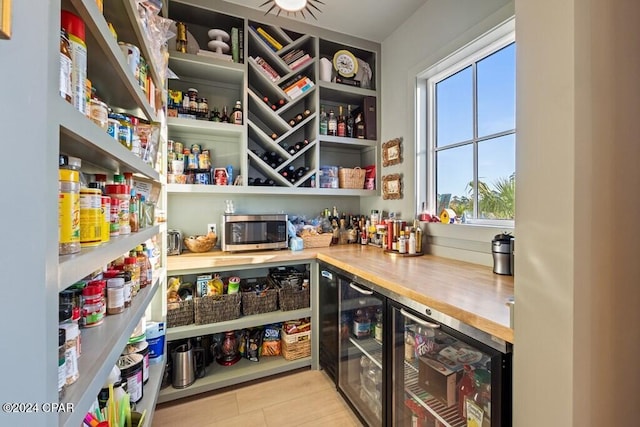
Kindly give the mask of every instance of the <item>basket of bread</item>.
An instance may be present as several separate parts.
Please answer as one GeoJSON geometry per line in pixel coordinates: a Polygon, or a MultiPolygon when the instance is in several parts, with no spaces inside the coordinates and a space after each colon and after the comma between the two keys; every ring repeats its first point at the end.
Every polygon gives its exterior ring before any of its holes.
{"type": "Polygon", "coordinates": [[[190,236],[184,239],[184,243],[186,247],[192,252],[199,253],[208,252],[216,245],[218,238],[215,232],[210,232],[205,235],[194,236],[190,236]]]}

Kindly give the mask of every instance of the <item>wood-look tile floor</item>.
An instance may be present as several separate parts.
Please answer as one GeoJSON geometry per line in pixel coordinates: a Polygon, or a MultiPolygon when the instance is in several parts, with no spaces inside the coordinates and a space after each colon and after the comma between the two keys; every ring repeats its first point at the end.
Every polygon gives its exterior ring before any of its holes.
{"type": "Polygon", "coordinates": [[[205,393],[189,398],[157,405],[153,418],[153,427],[196,426],[240,426],[244,427],[325,426],[339,427],[363,426],[338,392],[328,376],[323,371],[303,370],[248,384],[244,386],[205,393]]]}

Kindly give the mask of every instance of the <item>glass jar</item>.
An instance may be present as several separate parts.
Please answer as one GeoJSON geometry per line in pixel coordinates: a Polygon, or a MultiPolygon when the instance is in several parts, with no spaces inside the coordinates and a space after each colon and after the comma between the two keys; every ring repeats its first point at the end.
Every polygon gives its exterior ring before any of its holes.
{"type": "Polygon", "coordinates": [[[129,187],[124,184],[107,184],[105,190],[107,195],[111,197],[111,236],[116,236],[119,234],[131,234],[131,229],[129,221],[129,204],[130,200],[129,187]]]}
{"type": "Polygon", "coordinates": [[[124,295],[124,278],[118,277],[114,278],[108,279],[107,284],[107,315],[113,315],[118,314],[123,312],[125,308],[124,304],[125,300],[124,295]]]}
{"type": "Polygon", "coordinates": [[[132,289],[131,291],[132,297],[135,297],[139,291],[141,287],[140,280],[140,267],[137,260],[137,256],[130,256],[125,258],[124,266],[123,270],[131,275],[131,285],[132,289]]]}
{"type": "Polygon", "coordinates": [[[78,348],[77,344],[80,332],[78,326],[74,323],[66,323],[59,326],[65,330],[65,354],[66,376],[66,385],[68,386],[76,382],[79,377],[78,360],[78,348]]]}
{"type": "Polygon", "coordinates": [[[104,314],[101,288],[98,286],[89,285],[84,288],[82,292],[83,299],[81,323],[81,326],[86,327],[93,327],[102,323],[104,318],[104,314]]]}
{"type": "Polygon", "coordinates": [[[68,163],[64,160],[65,163],[60,165],[59,174],[59,255],[65,255],[77,253],[81,251],[80,234],[80,177],[79,172],[68,168],[68,163]]]}

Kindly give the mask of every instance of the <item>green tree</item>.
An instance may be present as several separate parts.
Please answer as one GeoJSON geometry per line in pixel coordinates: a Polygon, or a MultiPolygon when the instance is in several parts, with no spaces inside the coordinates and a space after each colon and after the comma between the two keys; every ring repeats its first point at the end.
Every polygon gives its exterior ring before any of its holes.
{"type": "MultiPolygon", "coordinates": [[[[492,186],[484,182],[478,181],[479,210],[479,217],[489,219],[514,219],[515,215],[515,172],[508,177],[502,177],[497,179],[492,186]]],[[[471,182],[468,186],[468,190],[471,195],[473,194],[473,187],[471,182]]]]}

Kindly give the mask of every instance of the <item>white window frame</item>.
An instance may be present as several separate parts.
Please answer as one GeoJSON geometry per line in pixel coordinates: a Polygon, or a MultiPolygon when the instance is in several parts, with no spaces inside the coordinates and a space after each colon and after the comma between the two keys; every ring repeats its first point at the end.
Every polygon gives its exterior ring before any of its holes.
{"type": "MultiPolygon", "coordinates": [[[[435,89],[435,83],[465,68],[514,42],[515,42],[515,18],[511,18],[463,47],[432,66],[416,75],[415,119],[416,127],[416,168],[416,211],[420,212],[422,208],[422,202],[426,202],[426,207],[429,212],[436,213],[436,184],[435,153],[434,149],[436,137],[435,132],[435,126],[429,127],[429,121],[435,123],[435,112],[429,106],[434,105],[435,89]]],[[[477,219],[473,218],[466,222],[471,225],[484,225],[500,227],[514,227],[516,221],[510,220],[499,220],[477,219]]]]}

